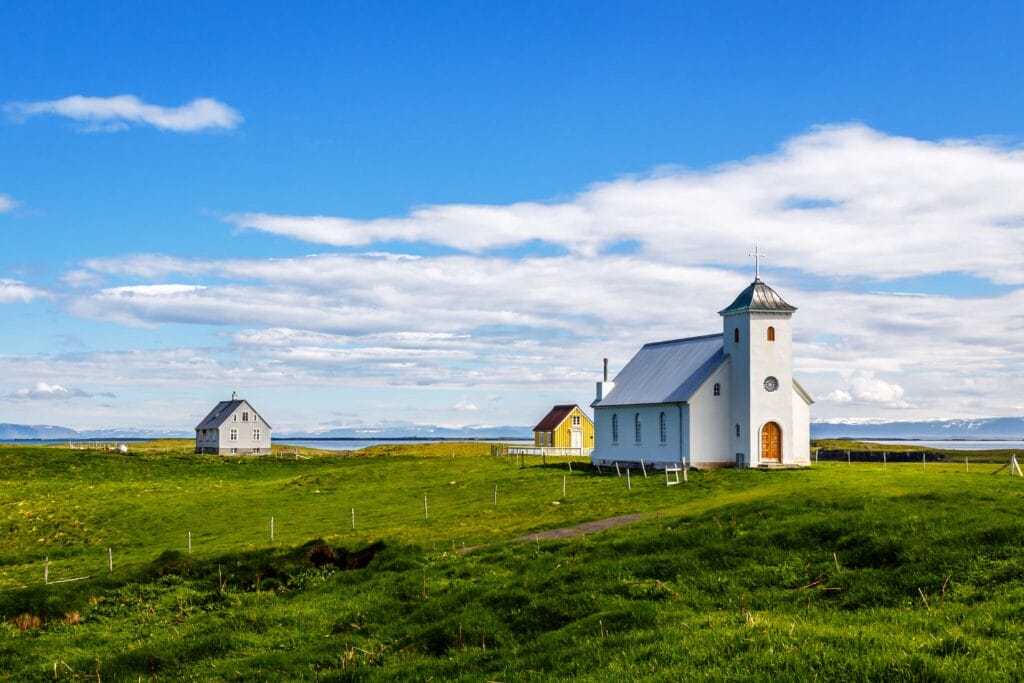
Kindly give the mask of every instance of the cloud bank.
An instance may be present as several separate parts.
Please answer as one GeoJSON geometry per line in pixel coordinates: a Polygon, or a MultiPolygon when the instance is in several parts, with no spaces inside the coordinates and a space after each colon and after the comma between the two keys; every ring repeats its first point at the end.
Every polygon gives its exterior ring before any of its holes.
{"type": "Polygon", "coordinates": [[[359,220],[342,217],[278,215],[258,212],[229,214],[224,219],[237,227],[338,247],[365,247],[380,242],[431,243],[478,255],[535,241],[552,244],[583,258],[596,258],[625,244],[637,247],[646,258],[677,265],[744,264],[754,242],[769,248],[772,266],[829,278],[860,277],[885,280],[948,272],[968,273],[1001,284],[1024,284],[1024,270],[1006,256],[1024,254],[1024,150],[976,141],[952,140],[934,142],[889,136],[861,125],[824,126],[787,141],[777,153],[701,171],[667,169],[653,175],[598,184],[566,201],[495,206],[454,204],[420,207],[404,217],[359,220]]]}
{"type": "Polygon", "coordinates": [[[4,108],[13,119],[22,121],[35,116],[47,114],[62,116],[85,124],[83,129],[90,132],[123,130],[133,125],[148,125],[158,129],[176,132],[195,132],[210,129],[234,129],[244,121],[242,115],[230,106],[211,98],[198,98],[177,107],[165,107],[147,103],[133,95],[121,95],[110,97],[91,97],[75,95],[56,100],[8,103],[4,108]]]}
{"type": "Polygon", "coordinates": [[[16,205],[16,203],[14,199],[8,195],[4,194],[0,194],[0,213],[8,212],[14,209],[16,205]]]}
{"type": "MultiPolygon", "coordinates": [[[[761,273],[798,310],[794,318],[796,374],[817,400],[814,417],[918,419],[1024,414],[1024,194],[1024,154],[1016,147],[983,141],[920,141],[852,125],[823,127],[789,140],[775,153],[701,171],[674,169],[602,183],[564,201],[497,206],[441,205],[414,209],[408,216],[370,220],[248,212],[231,214],[224,220],[243,230],[285,235],[316,245],[321,252],[293,258],[178,258],[160,254],[128,254],[85,260],[66,273],[59,305],[76,317],[141,328],[195,326],[219,341],[208,346],[0,358],[0,375],[21,386],[40,380],[86,386],[208,387],[245,386],[351,396],[362,412],[348,417],[371,423],[387,416],[399,400],[418,422],[446,423],[452,412],[497,424],[531,424],[538,402],[588,402],[604,356],[616,370],[645,342],[717,332],[721,324],[717,314],[752,278],[749,253],[755,242],[768,254],[761,273]],[[448,247],[440,256],[422,244],[448,247]]],[[[28,287],[16,281],[0,281],[0,301],[6,287],[28,287]]]]}

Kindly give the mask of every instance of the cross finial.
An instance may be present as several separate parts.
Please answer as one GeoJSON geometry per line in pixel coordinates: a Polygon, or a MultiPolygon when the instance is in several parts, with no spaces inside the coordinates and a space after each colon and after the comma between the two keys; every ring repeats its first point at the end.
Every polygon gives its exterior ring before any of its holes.
{"type": "Polygon", "coordinates": [[[755,280],[759,279],[759,260],[765,257],[765,254],[759,252],[757,244],[755,248],[753,253],[748,254],[749,256],[754,257],[755,261],[755,280]]]}

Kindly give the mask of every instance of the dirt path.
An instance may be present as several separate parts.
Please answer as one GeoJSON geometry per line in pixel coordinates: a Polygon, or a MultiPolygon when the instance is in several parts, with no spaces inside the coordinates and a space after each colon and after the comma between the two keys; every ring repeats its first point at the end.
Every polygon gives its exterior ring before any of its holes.
{"type": "Polygon", "coordinates": [[[643,514],[630,514],[587,522],[576,526],[559,528],[531,534],[512,539],[519,542],[545,540],[555,540],[573,538],[636,522],[643,518],[643,514]]]}
{"type": "MultiPolygon", "coordinates": [[[[571,527],[558,528],[514,538],[511,542],[521,542],[547,540],[558,540],[578,537],[586,534],[599,532],[607,529],[634,523],[644,518],[643,514],[636,513],[587,522],[571,527]]],[[[457,552],[467,553],[492,544],[483,544],[460,548],[457,552]]]]}

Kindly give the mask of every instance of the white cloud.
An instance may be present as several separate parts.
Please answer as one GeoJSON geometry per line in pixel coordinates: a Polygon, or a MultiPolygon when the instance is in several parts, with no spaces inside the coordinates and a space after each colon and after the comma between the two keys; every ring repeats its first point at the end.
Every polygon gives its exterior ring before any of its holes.
{"type": "MultiPolygon", "coordinates": [[[[83,398],[91,397],[95,395],[77,388],[67,388],[59,384],[49,384],[45,382],[39,382],[32,388],[25,388],[6,394],[2,398],[9,400],[41,400],[83,398]]],[[[105,393],[98,395],[112,398],[113,394],[105,393]]]]}
{"type": "Polygon", "coordinates": [[[0,213],[8,212],[14,209],[17,205],[14,199],[8,195],[4,194],[0,194],[0,213]]]}
{"type": "Polygon", "coordinates": [[[873,373],[866,373],[851,380],[851,395],[858,400],[882,404],[897,407],[905,407],[909,405],[903,400],[904,390],[900,385],[874,377],[873,373]]]}
{"type": "Polygon", "coordinates": [[[849,391],[842,389],[836,389],[831,392],[823,396],[819,397],[818,401],[841,402],[848,402],[852,401],[852,396],[849,391]]]}
{"type": "Polygon", "coordinates": [[[13,303],[27,303],[40,298],[46,298],[50,295],[43,290],[28,285],[21,281],[10,279],[0,278],[0,304],[13,303]]]}
{"type": "Polygon", "coordinates": [[[56,100],[29,102],[15,102],[5,105],[4,109],[17,121],[44,114],[53,114],[66,117],[85,124],[85,130],[92,132],[107,132],[125,129],[131,124],[145,124],[164,130],[179,132],[194,132],[211,128],[234,129],[242,123],[243,119],[240,113],[226,104],[210,98],[198,98],[178,107],[164,107],[144,102],[134,95],[121,95],[110,97],[91,97],[76,95],[56,100]]]}
{"type": "Polygon", "coordinates": [[[476,412],[479,410],[478,406],[471,402],[467,398],[463,397],[453,407],[454,410],[462,412],[476,412]]]}

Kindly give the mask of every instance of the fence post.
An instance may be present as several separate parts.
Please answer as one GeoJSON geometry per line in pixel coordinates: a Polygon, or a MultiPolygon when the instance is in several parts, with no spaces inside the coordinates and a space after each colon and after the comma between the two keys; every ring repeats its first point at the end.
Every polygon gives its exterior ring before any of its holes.
{"type": "Polygon", "coordinates": [[[647,478],[647,474],[644,461],[643,459],[640,460],[643,473],[643,475],[645,479],[647,478]]]}
{"type": "Polygon", "coordinates": [[[356,527],[355,516],[355,512],[354,508],[351,508],[351,529],[354,531],[356,527]]]}
{"type": "Polygon", "coordinates": [[[270,517],[270,541],[273,542],[274,538],[274,517],[270,517]]]}
{"type": "Polygon", "coordinates": [[[191,531],[187,531],[187,545],[188,555],[192,555],[192,542],[191,531]]]}
{"type": "Polygon", "coordinates": [[[494,485],[493,498],[493,504],[496,508],[497,503],[498,489],[498,488],[497,484],[494,485]]]}
{"type": "Polygon", "coordinates": [[[425,519],[429,519],[428,499],[427,495],[424,495],[424,517],[425,519]]]}
{"type": "Polygon", "coordinates": [[[631,491],[630,469],[627,466],[626,470],[627,488],[631,491]]]}
{"type": "Polygon", "coordinates": [[[108,548],[108,572],[112,572],[113,568],[112,553],[112,548],[108,548]]]}
{"type": "Polygon", "coordinates": [[[965,456],[965,471],[968,472],[969,472],[969,456],[965,456]]]}
{"type": "Polygon", "coordinates": [[[49,583],[48,579],[49,571],[49,563],[48,556],[46,556],[44,562],[44,585],[49,583]]]}
{"type": "Polygon", "coordinates": [[[883,452],[883,468],[886,468],[887,466],[887,453],[885,452],[883,452]]]}

